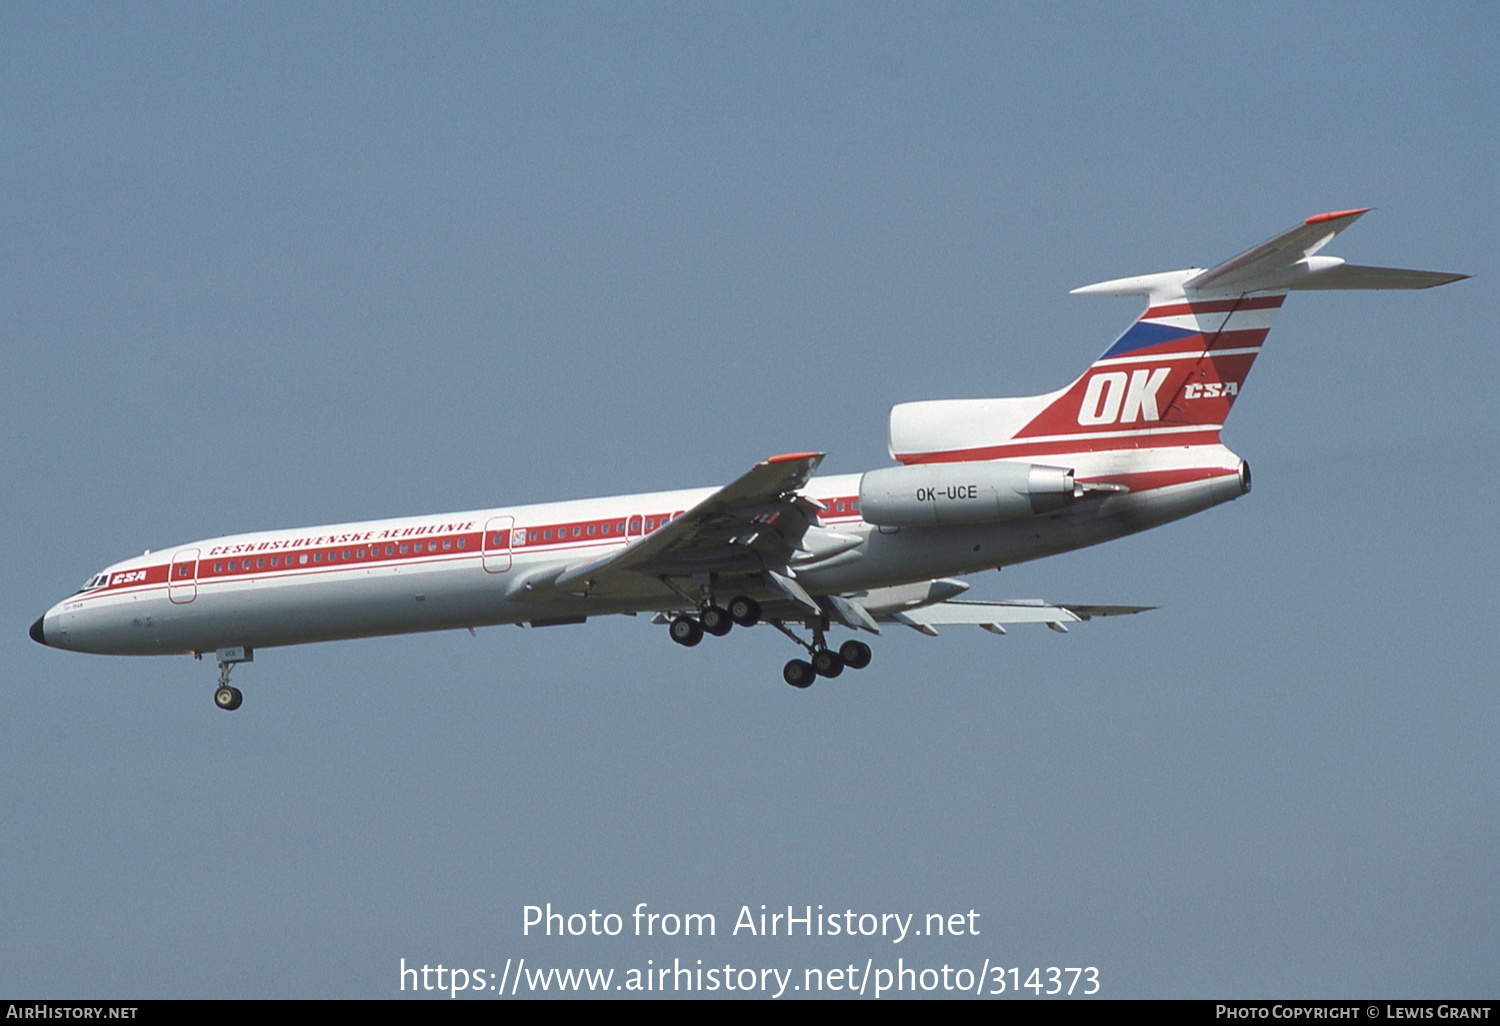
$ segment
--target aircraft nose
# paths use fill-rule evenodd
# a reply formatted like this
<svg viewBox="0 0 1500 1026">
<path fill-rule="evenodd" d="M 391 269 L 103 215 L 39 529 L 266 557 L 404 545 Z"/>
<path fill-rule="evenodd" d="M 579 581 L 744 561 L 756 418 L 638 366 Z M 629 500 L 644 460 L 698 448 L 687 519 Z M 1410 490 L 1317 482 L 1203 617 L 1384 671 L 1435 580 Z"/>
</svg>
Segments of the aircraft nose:
<svg viewBox="0 0 1500 1026">
<path fill-rule="evenodd" d="M 44 629 L 45 614 L 43 617 L 39 617 L 31 626 L 29 632 L 31 639 L 40 644 L 47 645 Z"/>
</svg>

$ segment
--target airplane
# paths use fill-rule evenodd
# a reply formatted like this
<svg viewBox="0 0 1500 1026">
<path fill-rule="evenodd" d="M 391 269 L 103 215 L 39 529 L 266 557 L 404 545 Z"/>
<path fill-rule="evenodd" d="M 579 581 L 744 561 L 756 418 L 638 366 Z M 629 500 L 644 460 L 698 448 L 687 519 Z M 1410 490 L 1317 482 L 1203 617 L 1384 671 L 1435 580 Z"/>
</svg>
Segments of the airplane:
<svg viewBox="0 0 1500 1026">
<path fill-rule="evenodd" d="M 213 701 L 231 711 L 244 700 L 229 673 L 263 647 L 506 624 L 552 627 L 612 614 L 649 614 L 681 646 L 764 622 L 792 639 L 807 655 L 785 663 L 783 679 L 797 689 L 869 665 L 873 650 L 855 636 L 834 648 L 827 635 L 835 626 L 877 635 L 894 623 L 934 636 L 942 626 L 976 625 L 1002 635 L 1010 624 L 1041 623 L 1056 630 L 1096 617 L 1137 613 L 1153 607 L 964 600 L 964 576 L 1105 542 L 1185 517 L 1249 493 L 1251 469 L 1219 437 L 1278 311 L 1292 290 L 1428 289 L 1469 275 L 1354 265 L 1320 251 L 1368 210 L 1363 208 L 1321 213 L 1219 265 L 1127 277 L 1073 289 L 1073 295 L 1144 296 L 1148 308 L 1082 375 L 1060 390 L 1024 397 L 898 403 L 889 414 L 889 450 L 896 464 L 859 474 L 813 477 L 824 453 L 800 452 L 771 456 L 725 486 L 233 535 L 191 542 L 112 564 L 34 621 L 29 637 L 51 648 L 110 655 L 215 654 L 220 670 Z"/>
</svg>

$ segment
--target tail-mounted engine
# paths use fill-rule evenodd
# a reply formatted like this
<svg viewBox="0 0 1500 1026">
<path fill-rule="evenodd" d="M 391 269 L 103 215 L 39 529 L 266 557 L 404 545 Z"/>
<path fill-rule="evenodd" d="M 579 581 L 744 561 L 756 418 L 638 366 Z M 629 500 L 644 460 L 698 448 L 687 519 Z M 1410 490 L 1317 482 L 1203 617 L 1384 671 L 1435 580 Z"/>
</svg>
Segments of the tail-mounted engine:
<svg viewBox="0 0 1500 1026">
<path fill-rule="evenodd" d="M 967 525 L 1022 519 L 1063 509 L 1095 487 L 1076 484 L 1073 469 L 1007 462 L 964 462 L 891 467 L 864 473 L 860 486 L 860 508 L 865 522 L 881 526 Z M 1101 490 L 1124 490 L 1108 486 Z"/>
</svg>

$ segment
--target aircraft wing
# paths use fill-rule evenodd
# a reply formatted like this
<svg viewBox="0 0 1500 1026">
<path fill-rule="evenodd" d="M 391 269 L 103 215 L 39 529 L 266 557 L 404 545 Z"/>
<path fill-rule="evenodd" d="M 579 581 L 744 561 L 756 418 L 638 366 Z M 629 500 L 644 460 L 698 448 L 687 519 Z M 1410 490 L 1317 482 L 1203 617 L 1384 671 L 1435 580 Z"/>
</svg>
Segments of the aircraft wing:
<svg viewBox="0 0 1500 1026">
<path fill-rule="evenodd" d="M 566 569 L 547 580 L 528 582 L 530 586 L 548 585 L 564 590 L 609 592 L 616 583 L 631 591 L 637 584 L 624 576 L 689 577 L 697 573 L 754 573 L 769 567 L 787 567 L 808 527 L 817 523 L 819 506 L 799 493 L 825 455 L 821 453 L 792 453 L 769 458 L 658 530 L 600 559 Z"/>
<path fill-rule="evenodd" d="M 1003 601 L 971 601 L 949 600 L 934 604 L 876 614 L 876 621 L 901 623 L 925 634 L 936 636 L 938 626 L 967 625 L 979 626 L 998 634 L 1005 634 L 1004 625 L 1028 623 L 1042 623 L 1055 630 L 1066 632 L 1066 623 L 1085 621 L 1097 617 L 1133 614 L 1157 608 L 1150 606 L 1069 605 L 1050 604 L 1038 599 Z"/>
</svg>

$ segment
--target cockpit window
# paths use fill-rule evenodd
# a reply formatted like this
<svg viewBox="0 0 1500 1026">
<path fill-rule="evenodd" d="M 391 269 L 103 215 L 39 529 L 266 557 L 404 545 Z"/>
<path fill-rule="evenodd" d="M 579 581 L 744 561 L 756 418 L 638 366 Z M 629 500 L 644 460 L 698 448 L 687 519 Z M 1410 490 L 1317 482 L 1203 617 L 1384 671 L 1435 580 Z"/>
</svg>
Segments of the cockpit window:
<svg viewBox="0 0 1500 1026">
<path fill-rule="evenodd" d="M 85 592 L 95 590 L 107 584 L 109 577 L 109 573 L 100 573 L 95 575 L 85 582 L 79 590 Z"/>
</svg>

